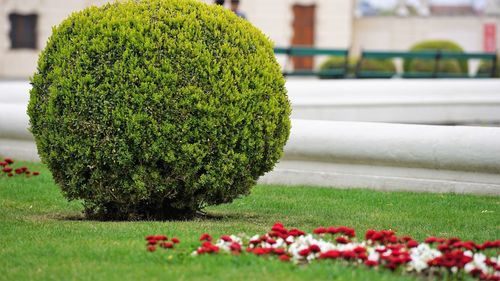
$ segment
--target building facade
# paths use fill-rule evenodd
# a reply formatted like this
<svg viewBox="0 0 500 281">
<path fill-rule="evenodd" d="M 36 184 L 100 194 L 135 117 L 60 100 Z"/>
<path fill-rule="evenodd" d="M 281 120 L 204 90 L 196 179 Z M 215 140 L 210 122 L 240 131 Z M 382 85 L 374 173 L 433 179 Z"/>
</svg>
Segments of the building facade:
<svg viewBox="0 0 500 281">
<path fill-rule="evenodd" d="M 427 39 L 446 39 L 456 41 L 468 51 L 483 51 L 487 39 L 491 48 L 496 49 L 500 44 L 497 28 L 500 24 L 500 3 L 496 0 L 489 0 L 486 12 L 480 15 L 463 15 L 457 16 L 449 15 L 433 16 L 429 13 L 432 9 L 427 0 L 423 0 L 418 13 L 413 15 L 408 13 L 404 1 L 399 1 L 394 15 L 386 16 L 365 16 L 360 13 L 358 3 L 354 0 L 241 0 L 241 9 L 246 15 L 247 19 L 259 28 L 273 40 L 277 46 L 302 45 L 329 48 L 349 48 L 356 54 L 360 49 L 381 50 L 406 50 L 416 42 Z M 0 0 L 0 79 L 26 79 L 35 72 L 38 54 L 51 34 L 52 27 L 56 25 L 71 13 L 92 5 L 100 5 L 110 1 L 104 0 L 73 0 L 69 1 L 53 0 Z M 212 0 L 200 0 L 210 4 Z M 314 63 L 320 64 L 322 57 Z"/>
</svg>

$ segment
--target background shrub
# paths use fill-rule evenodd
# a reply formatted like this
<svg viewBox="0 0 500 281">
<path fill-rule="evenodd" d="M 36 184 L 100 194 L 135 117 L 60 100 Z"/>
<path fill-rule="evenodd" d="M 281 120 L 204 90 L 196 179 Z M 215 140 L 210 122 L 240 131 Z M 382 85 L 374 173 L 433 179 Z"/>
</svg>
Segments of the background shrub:
<svg viewBox="0 0 500 281">
<path fill-rule="evenodd" d="M 361 67 L 361 71 L 370 71 L 383 73 L 388 75 L 386 76 L 391 76 L 396 74 L 396 67 L 393 61 L 389 59 L 363 59 Z M 331 56 L 320 65 L 320 70 L 343 69 L 345 64 L 345 58 L 338 56 Z M 349 57 L 348 61 L 348 65 L 347 76 L 356 76 L 356 70 L 359 59 L 357 58 Z M 322 75 L 321 79 L 322 78 L 333 78 Z"/>
<path fill-rule="evenodd" d="M 39 58 L 37 71 L 31 81 L 33 85 L 28 110 L 32 130 L 43 162 L 47 164 L 55 180 L 68 199 L 82 199 L 88 215 L 108 219 L 163 218 L 191 215 L 206 205 L 226 203 L 249 192 L 259 176 L 272 169 L 280 157 L 290 129 L 290 108 L 280 67 L 275 59 L 271 42 L 257 28 L 221 7 L 207 5 L 195 0 L 150 0 L 122 2 L 89 8 L 73 14 L 56 28 Z"/>
<path fill-rule="evenodd" d="M 460 52 L 464 52 L 463 48 L 451 41 L 443 40 L 430 40 L 418 43 L 411 47 L 410 51 L 414 52 L 429 51 L 439 51 Z M 406 59 L 404 62 L 404 72 L 434 72 L 436 61 L 433 59 Z M 468 62 L 465 60 L 444 59 L 446 60 L 440 60 L 438 72 L 442 73 L 461 74 L 468 74 Z"/>
<path fill-rule="evenodd" d="M 493 64 L 491 60 L 484 60 L 486 61 L 481 61 L 479 68 L 477 72 L 478 75 L 488 76 L 489 77 L 491 75 L 492 69 Z M 500 60 L 497 59 L 497 62 L 495 76 L 493 77 L 500 77 Z"/>
</svg>

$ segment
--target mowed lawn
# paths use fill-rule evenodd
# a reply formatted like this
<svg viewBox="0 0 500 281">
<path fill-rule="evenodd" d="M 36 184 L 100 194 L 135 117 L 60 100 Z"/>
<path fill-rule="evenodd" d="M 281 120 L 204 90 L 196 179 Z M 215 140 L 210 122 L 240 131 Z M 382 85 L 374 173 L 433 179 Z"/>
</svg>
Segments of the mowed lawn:
<svg viewBox="0 0 500 281">
<path fill-rule="evenodd" d="M 318 226 L 347 226 L 356 228 L 359 238 L 368 229 L 394 229 L 401 235 L 409 235 L 420 241 L 429 236 L 459 237 L 480 242 L 500 238 L 500 197 L 467 195 L 390 192 L 378 192 L 366 190 L 341 190 L 305 187 L 256 186 L 250 196 L 237 200 L 231 204 L 207 208 L 210 218 L 198 219 L 191 221 L 139 222 L 112 222 L 86 221 L 81 214 L 80 202 L 66 202 L 44 165 L 33 163 L 22 163 L 32 170 L 41 172 L 40 177 L 0 177 L 0 280 L 251 280 L 419 280 L 412 275 L 402 275 L 383 270 L 378 271 L 363 268 L 347 267 L 331 262 L 319 262 L 306 266 L 297 266 L 272 259 L 260 258 L 246 254 L 237 257 L 227 255 L 191 257 L 190 253 L 197 248 L 200 234 L 207 232 L 217 237 L 223 234 L 234 234 L 245 233 L 249 235 L 266 232 L 277 221 L 284 223 L 286 227 L 295 227 L 309 231 Z M 146 251 L 144 236 L 150 234 L 163 234 L 180 238 L 183 242 L 173 251 L 167 252 L 163 250 L 152 253 Z"/>
</svg>

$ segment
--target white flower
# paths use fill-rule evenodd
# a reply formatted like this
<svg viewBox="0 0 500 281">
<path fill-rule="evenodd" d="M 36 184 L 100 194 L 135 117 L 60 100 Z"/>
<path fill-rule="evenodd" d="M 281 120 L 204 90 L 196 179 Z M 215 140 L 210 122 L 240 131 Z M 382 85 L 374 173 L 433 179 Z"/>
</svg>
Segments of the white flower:
<svg viewBox="0 0 500 281">
<path fill-rule="evenodd" d="M 486 261 L 486 257 L 484 254 L 480 253 L 476 253 L 475 255 L 474 253 L 473 259 L 472 261 L 468 263 L 464 266 L 464 270 L 468 273 L 477 268 L 481 270 L 482 272 L 486 273 L 488 270 L 488 268 L 485 262 Z"/>
<path fill-rule="evenodd" d="M 425 243 L 423 243 L 418 246 L 409 250 L 410 254 L 411 261 L 408 263 L 407 268 L 408 271 L 413 271 L 420 272 L 428 268 L 428 262 L 442 255 L 441 252 L 434 249 L 431 249 L 429 245 Z"/>
<path fill-rule="evenodd" d="M 376 252 L 374 248 L 368 248 L 367 253 L 368 251 L 368 258 L 366 258 L 370 261 L 373 261 L 378 262 L 380 258 L 380 254 L 377 252 Z"/>
</svg>

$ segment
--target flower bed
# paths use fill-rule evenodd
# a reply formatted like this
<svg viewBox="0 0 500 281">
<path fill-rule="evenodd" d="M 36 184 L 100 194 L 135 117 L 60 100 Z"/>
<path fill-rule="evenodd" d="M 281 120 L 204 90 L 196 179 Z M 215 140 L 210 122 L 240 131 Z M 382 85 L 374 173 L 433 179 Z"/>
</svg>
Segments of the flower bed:
<svg viewBox="0 0 500 281">
<path fill-rule="evenodd" d="M 0 162 L 0 166 L 1 170 L 0 177 L 5 176 L 9 177 L 20 176 L 30 177 L 31 176 L 38 176 L 40 173 L 36 171 L 30 171 L 28 167 L 24 166 L 19 167 L 17 168 L 13 167 L 14 162 L 15 161 L 10 158 L 5 158 L 1 161 Z"/>
<path fill-rule="evenodd" d="M 225 253 L 236 255 L 247 253 L 262 257 L 277 258 L 282 261 L 298 264 L 305 264 L 322 260 L 333 260 L 347 265 L 364 266 L 379 269 L 385 268 L 394 272 L 408 272 L 433 277 L 442 277 L 460 279 L 467 275 L 482 280 L 500 280 L 500 240 L 494 241 L 487 241 L 481 244 L 470 241 L 463 241 L 458 238 L 447 238 L 430 237 L 421 243 L 408 236 L 397 236 L 393 230 L 368 230 L 363 240 L 356 238 L 355 230 L 347 227 L 318 227 L 310 234 L 298 229 L 287 229 L 280 223 L 276 223 L 269 233 L 248 237 L 244 235 L 224 235 L 215 241 L 212 236 L 206 233 L 199 238 L 201 245 L 190 255 L 194 256 Z M 159 246 L 166 249 L 171 249 L 180 242 L 177 238 L 172 238 L 170 243 L 166 236 L 160 235 L 146 237 L 148 250 L 152 252 Z"/>
</svg>

